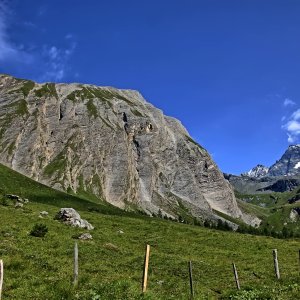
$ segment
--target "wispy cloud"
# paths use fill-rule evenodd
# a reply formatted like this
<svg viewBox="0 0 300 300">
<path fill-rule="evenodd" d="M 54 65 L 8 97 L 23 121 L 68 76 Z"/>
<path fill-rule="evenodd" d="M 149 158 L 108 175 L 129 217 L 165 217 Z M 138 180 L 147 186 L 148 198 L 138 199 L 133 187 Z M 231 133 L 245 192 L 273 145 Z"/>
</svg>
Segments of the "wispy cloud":
<svg viewBox="0 0 300 300">
<path fill-rule="evenodd" d="M 24 63 L 30 63 L 32 59 L 31 55 L 30 55 L 24 51 L 22 45 L 17 45 L 12 42 L 9 37 L 7 31 L 8 33 L 8 27 L 9 25 L 11 12 L 6 2 L 0 0 L 0 62 L 7 61 L 21 61 Z"/>
<path fill-rule="evenodd" d="M 47 12 L 47 7 L 44 5 L 43 5 L 39 7 L 37 13 L 38 16 L 41 17 Z"/>
<path fill-rule="evenodd" d="M 282 127 L 286 131 L 288 138 L 288 142 L 291 143 L 295 143 L 299 142 L 300 134 L 300 109 L 298 109 L 292 113 L 288 120 Z"/>
<path fill-rule="evenodd" d="M 283 104 L 283 106 L 287 107 L 288 106 L 293 106 L 297 104 L 292 100 L 288 98 L 285 98 Z"/>
<path fill-rule="evenodd" d="M 68 38 L 68 46 L 64 48 L 59 48 L 56 46 L 51 46 L 43 45 L 43 55 L 46 65 L 47 71 L 43 75 L 41 79 L 44 80 L 51 80 L 58 81 L 63 79 L 67 71 L 68 67 L 68 63 L 71 56 L 76 48 L 77 45 L 73 38 Z"/>
<path fill-rule="evenodd" d="M 41 45 L 39 44 L 33 39 L 29 41 L 28 40 L 20 41 L 17 44 L 9 33 L 14 20 L 13 15 L 6 1 L 4 0 L 0 0 L 0 63 L 2 63 L 2 68 L 4 64 L 8 70 L 13 69 L 30 69 L 32 78 L 38 81 L 59 81 L 66 77 L 70 68 L 69 64 L 70 58 L 77 46 L 76 40 L 73 34 L 69 33 L 66 35 L 59 41 L 62 46 L 58 46 L 54 43 L 50 45 L 46 42 Z M 39 30 L 39 27 L 27 20 L 24 24 L 24 30 Z M 45 14 L 47 10 L 45 6 L 41 6 L 36 13 L 40 16 Z"/>
</svg>

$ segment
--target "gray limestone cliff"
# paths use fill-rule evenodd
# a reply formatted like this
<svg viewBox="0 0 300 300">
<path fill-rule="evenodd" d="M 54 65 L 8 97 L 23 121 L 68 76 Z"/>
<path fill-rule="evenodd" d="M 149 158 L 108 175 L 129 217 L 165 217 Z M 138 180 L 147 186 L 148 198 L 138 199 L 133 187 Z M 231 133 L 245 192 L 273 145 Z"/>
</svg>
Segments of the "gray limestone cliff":
<svg viewBox="0 0 300 300">
<path fill-rule="evenodd" d="M 201 218 L 214 217 L 214 209 L 236 218 L 243 217 L 238 207 L 231 187 L 205 149 L 192 140 L 188 133 L 178 120 L 164 115 L 162 111 L 145 101 L 138 92 L 131 90 L 121 90 L 113 88 L 82 84 L 39 84 L 5 75 L 0 75 L 0 162 L 23 174 L 48 185 L 61 190 L 92 194 L 120 208 L 137 207 L 149 213 L 153 212 L 157 213 L 159 209 L 170 216 L 176 216 L 182 207 L 190 211 L 193 215 Z"/>
</svg>

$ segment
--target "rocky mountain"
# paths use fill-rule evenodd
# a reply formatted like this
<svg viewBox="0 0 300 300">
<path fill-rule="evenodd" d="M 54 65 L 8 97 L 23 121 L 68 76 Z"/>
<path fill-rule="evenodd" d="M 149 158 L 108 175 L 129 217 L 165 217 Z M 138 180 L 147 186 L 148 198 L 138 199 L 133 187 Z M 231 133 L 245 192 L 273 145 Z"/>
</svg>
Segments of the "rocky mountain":
<svg viewBox="0 0 300 300">
<path fill-rule="evenodd" d="M 170 216 L 176 216 L 181 209 L 187 210 L 195 216 L 202 218 L 214 218 L 215 210 L 236 218 L 244 217 L 237 205 L 232 188 L 211 158 L 207 151 L 195 142 L 178 120 L 166 116 L 159 110 L 145 100 L 137 91 L 83 84 L 55 84 L 51 83 L 39 84 L 31 81 L 18 79 L 5 75 L 0 75 L 0 162 L 23 174 L 57 189 L 93 195 L 121 208 L 137 207 L 149 213 L 161 211 Z"/>
<path fill-rule="evenodd" d="M 280 192 L 291 191 L 300 185 L 300 145 L 290 145 L 280 159 L 278 160 L 269 168 L 262 165 L 258 165 L 249 171 L 238 176 L 228 174 L 224 174 L 225 177 L 237 191 L 244 194 L 251 193 L 249 194 L 271 192 Z"/>
<path fill-rule="evenodd" d="M 269 169 L 268 174 L 270 176 L 285 176 L 300 175 L 300 145 L 290 145 L 288 148 L 279 160 L 274 163 Z"/>
<path fill-rule="evenodd" d="M 268 173 L 269 168 L 260 164 L 258 164 L 258 165 L 247 172 L 243 174 L 243 175 L 256 178 L 260 178 L 266 176 Z"/>
<path fill-rule="evenodd" d="M 242 194 L 254 194 L 265 193 L 280 192 L 291 191 L 300 185 L 300 177 L 294 176 L 267 176 L 258 178 L 247 176 L 238 176 L 224 173 L 224 177 L 228 180 L 235 190 Z"/>
</svg>

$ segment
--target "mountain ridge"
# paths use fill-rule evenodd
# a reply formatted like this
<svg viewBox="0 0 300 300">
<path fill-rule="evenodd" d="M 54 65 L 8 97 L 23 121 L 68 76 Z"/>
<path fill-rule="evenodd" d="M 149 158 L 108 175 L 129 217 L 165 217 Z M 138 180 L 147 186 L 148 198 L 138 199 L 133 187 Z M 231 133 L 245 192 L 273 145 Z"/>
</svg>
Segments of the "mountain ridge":
<svg viewBox="0 0 300 300">
<path fill-rule="evenodd" d="M 300 185 L 300 144 L 295 145 L 289 145 L 281 157 L 275 163 L 268 167 L 259 164 L 246 173 L 242 173 L 241 176 L 224 173 L 224 176 L 238 192 L 245 194 L 280 192 L 291 191 Z"/>
<path fill-rule="evenodd" d="M 277 161 L 269 167 L 259 164 L 254 167 L 247 172 L 241 174 L 241 176 L 247 176 L 257 178 L 265 177 L 282 176 L 291 176 L 300 174 L 300 144 L 293 145 L 289 145 L 279 160 L 275 160 Z"/>
</svg>

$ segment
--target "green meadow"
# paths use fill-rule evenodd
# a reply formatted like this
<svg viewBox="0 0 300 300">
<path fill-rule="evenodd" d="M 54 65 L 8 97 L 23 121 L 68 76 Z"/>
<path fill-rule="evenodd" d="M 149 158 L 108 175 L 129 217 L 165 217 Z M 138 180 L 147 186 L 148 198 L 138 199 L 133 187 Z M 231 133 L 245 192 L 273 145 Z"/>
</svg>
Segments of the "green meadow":
<svg viewBox="0 0 300 300">
<path fill-rule="evenodd" d="M 56 191 L 33 181 L 1 165 L 0 168 L 0 257 L 4 262 L 4 274 L 3 299 L 190 299 L 188 262 L 192 260 L 195 295 L 194 299 L 299 299 L 300 292 L 299 259 L 300 239 L 280 239 L 221 231 L 159 219 L 121 211 L 103 202 L 97 202 Z M 96 228 L 90 231 L 94 240 L 87 241 L 77 240 L 78 235 L 87 231 L 82 229 L 70 227 L 55 220 L 55 216 L 61 207 L 73 207 Z M 148 284 L 147 292 L 142 295 L 141 290 L 145 244 L 151 245 Z M 73 250 L 76 241 L 79 245 L 79 282 L 77 287 L 73 287 Z M 22 208 L 15 208 L 12 200 L 7 199 L 6 194 L 15 194 L 29 199 L 29 203 Z M 48 232 L 43 238 L 29 235 L 33 226 L 40 223 L 47 226 Z M 272 252 L 273 248 L 278 249 L 281 280 L 275 279 Z M 236 291 L 232 268 L 232 262 L 236 264 L 242 290 Z M 50 214 L 43 218 L 39 216 L 41 211 L 46 211 Z"/>
</svg>

